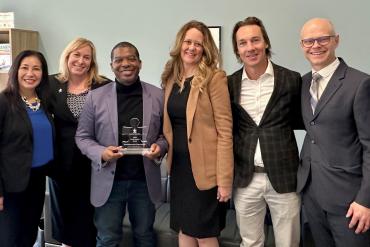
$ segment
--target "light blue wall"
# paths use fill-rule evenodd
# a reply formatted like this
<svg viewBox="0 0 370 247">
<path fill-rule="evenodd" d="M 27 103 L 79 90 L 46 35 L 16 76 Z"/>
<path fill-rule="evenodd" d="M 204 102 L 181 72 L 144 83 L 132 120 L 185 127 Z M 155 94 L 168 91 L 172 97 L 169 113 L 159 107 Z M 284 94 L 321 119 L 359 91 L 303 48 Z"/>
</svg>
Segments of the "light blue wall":
<svg viewBox="0 0 370 247">
<path fill-rule="evenodd" d="M 238 21 L 248 16 L 257 16 L 263 20 L 271 40 L 273 53 L 272 61 L 302 73 L 309 71 L 309 65 L 304 59 L 299 46 L 299 32 L 302 25 L 305 21 L 313 17 L 325 17 L 331 19 L 336 27 L 336 31 L 340 34 L 340 44 L 336 55 L 344 57 L 347 63 L 370 74 L 370 0 L 362 0 L 343 1 L 337 0 L 308 1 L 298 0 L 188 0 L 184 1 L 174 0 L 138 0 L 134 1 L 118 0 L 93 1 L 81 0 L 0 0 L 0 12 L 14 11 L 16 28 L 32 29 L 40 32 L 40 50 L 46 55 L 51 73 L 57 72 L 59 55 L 70 40 L 78 36 L 83 36 L 93 41 L 97 48 L 100 72 L 112 78 L 113 76 L 109 66 L 109 56 L 111 48 L 118 42 L 126 40 L 134 43 L 139 49 L 143 63 L 141 78 L 159 86 L 161 73 L 164 65 L 168 58 L 168 53 L 180 26 L 192 19 L 200 20 L 211 26 L 216 25 L 222 26 L 222 51 L 225 71 L 229 74 L 240 67 L 233 54 L 230 35 L 234 24 Z M 300 143 L 302 134 L 298 134 Z"/>
<path fill-rule="evenodd" d="M 309 65 L 302 56 L 299 46 L 299 32 L 302 25 L 307 19 L 317 16 L 331 18 L 341 38 L 341 42 L 336 54 L 344 57 L 349 64 L 366 72 L 370 73 L 370 1 L 366 0 L 341 1 L 335 0 L 327 0 L 323 1 L 283 0 L 279 1 L 269 0 L 190 0 L 182 1 L 170 0 L 142 1 L 108 0 L 102 1 L 70 0 L 0 0 L 0 11 L 15 11 L 15 27 L 36 30 L 40 32 L 40 49 L 47 57 L 51 72 L 57 72 L 59 55 L 69 41 L 79 35 L 91 39 L 97 47 L 99 64 L 102 73 L 112 77 L 109 65 L 109 54 L 111 49 L 117 42 L 125 40 L 134 42 L 140 50 L 143 62 L 142 78 L 158 85 L 163 66 L 168 57 L 168 53 L 177 32 L 181 25 L 192 19 L 198 19 L 209 25 L 222 25 L 222 51 L 224 62 L 224 69 L 229 73 L 240 67 L 232 52 L 230 36 L 234 23 L 246 17 L 253 15 L 261 18 L 264 22 L 272 43 L 273 54 L 273 61 L 303 73 L 309 70 Z"/>
</svg>

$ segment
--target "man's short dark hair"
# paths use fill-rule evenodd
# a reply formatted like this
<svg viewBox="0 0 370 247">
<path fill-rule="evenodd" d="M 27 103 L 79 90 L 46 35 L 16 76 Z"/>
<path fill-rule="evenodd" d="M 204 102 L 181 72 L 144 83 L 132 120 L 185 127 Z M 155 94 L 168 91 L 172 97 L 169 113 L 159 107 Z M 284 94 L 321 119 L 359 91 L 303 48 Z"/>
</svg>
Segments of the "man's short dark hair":
<svg viewBox="0 0 370 247">
<path fill-rule="evenodd" d="M 124 42 L 119 42 L 119 43 L 115 45 L 111 51 L 111 61 L 113 61 L 114 51 L 115 49 L 120 48 L 125 48 L 125 47 L 134 49 L 135 50 L 135 54 L 140 62 L 140 57 L 138 49 L 131 43 L 126 41 L 122 41 Z"/>
</svg>

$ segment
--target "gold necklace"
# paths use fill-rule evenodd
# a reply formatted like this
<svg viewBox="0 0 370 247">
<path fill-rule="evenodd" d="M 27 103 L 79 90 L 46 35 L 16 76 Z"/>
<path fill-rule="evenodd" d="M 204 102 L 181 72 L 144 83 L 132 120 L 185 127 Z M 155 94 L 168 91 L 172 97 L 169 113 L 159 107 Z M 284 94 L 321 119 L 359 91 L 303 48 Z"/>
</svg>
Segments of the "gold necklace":
<svg viewBox="0 0 370 247">
<path fill-rule="evenodd" d="M 33 111 L 35 111 L 39 110 L 40 106 L 41 106 L 40 102 L 42 101 L 37 97 L 34 98 L 34 102 L 32 103 L 29 102 L 25 96 L 21 96 L 21 97 L 23 101 L 26 105 L 29 108 Z"/>
</svg>

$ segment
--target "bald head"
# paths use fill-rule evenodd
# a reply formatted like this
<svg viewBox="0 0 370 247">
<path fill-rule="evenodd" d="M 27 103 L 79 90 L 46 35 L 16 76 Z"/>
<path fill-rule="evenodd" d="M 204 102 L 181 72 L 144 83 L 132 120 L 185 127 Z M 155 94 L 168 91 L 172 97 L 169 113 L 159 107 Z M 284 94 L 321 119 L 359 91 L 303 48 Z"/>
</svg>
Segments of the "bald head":
<svg viewBox="0 0 370 247">
<path fill-rule="evenodd" d="M 315 18 L 306 22 L 303 26 L 301 30 L 301 47 L 306 59 L 310 62 L 313 69 L 318 71 L 332 63 L 336 58 L 335 51 L 339 43 L 339 36 L 335 32 L 333 24 L 329 20 L 321 18 Z"/>
<path fill-rule="evenodd" d="M 311 19 L 304 24 L 301 30 L 301 39 L 302 39 L 306 38 L 303 36 L 307 36 L 307 32 L 311 33 L 316 32 L 324 32 L 328 35 L 336 35 L 335 31 L 334 26 L 330 20 L 323 18 L 314 18 L 312 19 Z"/>
</svg>

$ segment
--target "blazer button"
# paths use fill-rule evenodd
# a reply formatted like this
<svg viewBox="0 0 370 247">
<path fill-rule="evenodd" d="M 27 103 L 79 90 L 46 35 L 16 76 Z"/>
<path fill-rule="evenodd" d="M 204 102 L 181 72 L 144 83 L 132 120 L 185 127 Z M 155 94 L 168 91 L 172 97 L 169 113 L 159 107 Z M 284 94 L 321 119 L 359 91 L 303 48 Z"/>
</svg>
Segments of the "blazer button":
<svg viewBox="0 0 370 247">
<path fill-rule="evenodd" d="M 315 125 L 315 123 L 316 122 L 312 121 L 310 123 L 311 126 Z"/>
<path fill-rule="evenodd" d="M 190 144 L 192 141 L 192 139 L 190 137 L 188 141 L 189 141 Z"/>
<path fill-rule="evenodd" d="M 115 173 L 115 171 L 111 171 L 111 174 L 114 175 Z"/>
<path fill-rule="evenodd" d="M 314 144 L 315 144 L 315 140 L 311 140 L 311 143 Z"/>
</svg>

